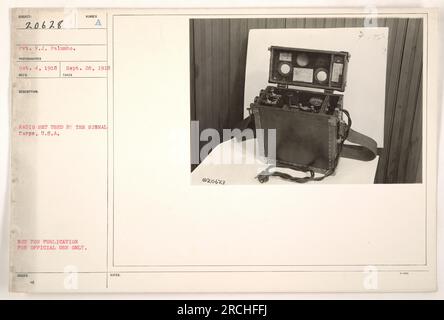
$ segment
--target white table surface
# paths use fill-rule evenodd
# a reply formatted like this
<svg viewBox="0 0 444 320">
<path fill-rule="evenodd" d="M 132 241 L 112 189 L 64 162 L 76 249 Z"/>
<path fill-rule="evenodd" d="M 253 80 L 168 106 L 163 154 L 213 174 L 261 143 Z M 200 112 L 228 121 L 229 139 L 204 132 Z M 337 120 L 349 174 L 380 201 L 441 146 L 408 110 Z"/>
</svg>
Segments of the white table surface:
<svg viewBox="0 0 444 320">
<path fill-rule="evenodd" d="M 255 177 L 264 169 L 269 166 L 259 157 L 255 156 L 255 151 L 256 139 L 252 139 L 241 142 L 232 139 L 219 144 L 192 173 L 192 184 L 209 185 L 209 183 L 202 181 L 208 179 L 216 179 L 225 182 L 225 185 L 239 185 L 246 184 L 248 185 L 261 184 Z M 361 161 L 344 158 L 340 158 L 335 174 L 328 177 L 321 181 L 307 183 L 326 184 L 373 184 L 379 157 L 377 157 L 371 161 Z M 294 182 L 287 181 L 277 177 L 270 177 L 269 181 L 264 185 L 273 184 L 294 184 Z M 278 168 L 279 171 L 286 172 L 294 176 L 304 176 L 304 173 L 288 169 Z"/>
</svg>

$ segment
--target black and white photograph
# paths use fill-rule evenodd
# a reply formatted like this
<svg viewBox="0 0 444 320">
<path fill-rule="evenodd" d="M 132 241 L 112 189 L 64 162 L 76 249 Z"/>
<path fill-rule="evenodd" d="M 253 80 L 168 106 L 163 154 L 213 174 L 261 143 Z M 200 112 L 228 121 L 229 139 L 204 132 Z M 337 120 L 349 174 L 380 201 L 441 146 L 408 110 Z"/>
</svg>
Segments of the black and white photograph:
<svg viewBox="0 0 444 320">
<path fill-rule="evenodd" d="M 190 19 L 191 176 L 193 184 L 267 184 L 314 183 L 345 184 L 422 183 L 422 109 L 423 21 L 418 18 L 357 18 L 341 17 L 307 18 Z"/>
<path fill-rule="evenodd" d="M 442 8 L 335 7 L 331 3 L 315 8 L 273 3 L 268 7 L 95 7 L 10 7 L 0 5 L 9 21 L 5 22 L 3 60 L 10 72 L 2 75 L 2 112 L 9 117 L 4 129 L 4 202 L 0 225 L 0 297 L 74 296 L 155 297 L 245 298 L 379 297 L 443 297 L 439 272 L 442 224 L 438 218 L 439 204 L 439 144 L 442 92 L 440 43 Z M 168 317 L 277 316 L 267 304 L 238 304 L 234 307 L 213 306 L 211 310 L 189 301 L 171 309 Z"/>
</svg>

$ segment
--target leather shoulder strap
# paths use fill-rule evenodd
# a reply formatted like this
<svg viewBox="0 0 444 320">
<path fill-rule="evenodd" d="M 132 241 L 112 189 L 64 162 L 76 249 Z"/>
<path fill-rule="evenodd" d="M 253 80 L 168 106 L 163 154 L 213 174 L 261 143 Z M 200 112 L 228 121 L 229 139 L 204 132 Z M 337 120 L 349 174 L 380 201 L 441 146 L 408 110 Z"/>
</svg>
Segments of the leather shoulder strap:
<svg viewBox="0 0 444 320">
<path fill-rule="evenodd" d="M 246 129 L 252 129 L 253 131 L 253 137 L 250 138 L 256 137 L 255 123 L 254 118 L 252 115 L 249 115 L 249 116 L 238 123 L 237 124 L 234 128 L 234 129 L 238 129 L 241 131 L 245 130 Z M 242 139 L 249 139 L 241 135 L 237 135 L 239 136 L 235 136 L 237 142 L 238 141 L 242 141 Z"/>
<path fill-rule="evenodd" d="M 378 153 L 376 141 L 369 137 L 352 129 L 349 129 L 348 136 L 346 140 L 357 145 L 343 144 L 341 153 L 341 157 L 359 160 L 364 161 L 369 161 L 374 159 Z"/>
</svg>

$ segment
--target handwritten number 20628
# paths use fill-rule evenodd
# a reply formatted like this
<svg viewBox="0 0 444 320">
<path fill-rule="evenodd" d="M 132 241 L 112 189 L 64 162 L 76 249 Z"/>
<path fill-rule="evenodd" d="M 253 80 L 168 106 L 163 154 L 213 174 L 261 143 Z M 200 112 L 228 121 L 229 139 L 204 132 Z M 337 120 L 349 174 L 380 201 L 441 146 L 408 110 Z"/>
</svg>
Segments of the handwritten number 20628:
<svg viewBox="0 0 444 320">
<path fill-rule="evenodd" d="M 49 20 L 51 21 L 42 21 L 41 23 L 37 22 L 36 21 L 33 25 L 31 22 L 26 22 L 25 25 L 25 29 L 61 29 L 62 27 L 63 20 L 60 20 L 56 22 L 53 20 Z"/>
</svg>

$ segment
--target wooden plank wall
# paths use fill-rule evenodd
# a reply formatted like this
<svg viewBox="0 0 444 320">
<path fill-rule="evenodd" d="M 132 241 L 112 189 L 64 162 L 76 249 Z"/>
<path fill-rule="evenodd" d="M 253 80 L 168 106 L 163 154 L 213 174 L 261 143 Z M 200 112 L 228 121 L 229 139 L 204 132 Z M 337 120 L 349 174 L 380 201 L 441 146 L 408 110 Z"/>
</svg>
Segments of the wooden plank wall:
<svg viewBox="0 0 444 320">
<path fill-rule="evenodd" d="M 190 22 L 191 96 L 191 120 L 199 120 L 200 131 L 206 128 L 214 128 L 220 131 L 224 128 L 232 128 L 243 118 L 243 100 L 248 33 L 249 29 L 279 28 L 323 28 L 360 27 L 364 26 L 364 18 L 273 18 L 271 19 L 195 19 Z M 381 154 L 375 179 L 375 183 L 413 183 L 422 181 L 422 66 L 423 24 L 422 19 L 404 19 L 389 18 L 385 19 L 377 19 L 378 26 L 385 26 L 389 28 L 387 67 L 385 120 L 384 135 L 384 149 Z"/>
</svg>

